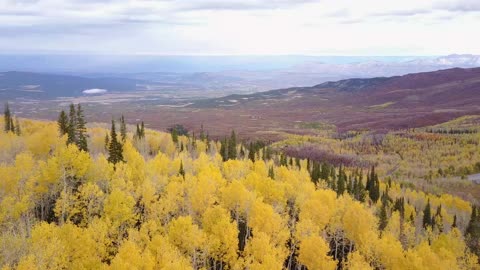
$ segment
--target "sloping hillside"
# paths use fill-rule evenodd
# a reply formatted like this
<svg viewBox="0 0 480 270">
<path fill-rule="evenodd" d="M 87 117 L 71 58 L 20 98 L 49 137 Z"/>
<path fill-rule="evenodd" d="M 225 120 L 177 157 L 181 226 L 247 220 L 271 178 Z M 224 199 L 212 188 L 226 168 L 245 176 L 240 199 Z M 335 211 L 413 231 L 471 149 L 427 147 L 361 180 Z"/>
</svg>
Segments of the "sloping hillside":
<svg viewBox="0 0 480 270">
<path fill-rule="evenodd" d="M 443 122 L 463 115 L 480 113 L 480 68 L 466 69 L 455 68 L 433 72 L 411 74 L 387 78 L 357 79 L 351 79 L 334 82 L 328 82 L 311 87 L 301 87 L 275 90 L 247 95 L 233 95 L 221 98 L 198 101 L 190 106 L 196 110 L 195 118 L 222 110 L 223 118 L 238 118 L 232 123 L 243 123 L 240 119 L 242 115 L 248 115 L 251 119 L 255 119 L 255 125 L 265 125 L 270 127 L 279 126 L 290 131 L 301 122 L 327 122 L 335 125 L 342 130 L 369 128 L 376 129 L 382 129 L 419 127 Z"/>
</svg>

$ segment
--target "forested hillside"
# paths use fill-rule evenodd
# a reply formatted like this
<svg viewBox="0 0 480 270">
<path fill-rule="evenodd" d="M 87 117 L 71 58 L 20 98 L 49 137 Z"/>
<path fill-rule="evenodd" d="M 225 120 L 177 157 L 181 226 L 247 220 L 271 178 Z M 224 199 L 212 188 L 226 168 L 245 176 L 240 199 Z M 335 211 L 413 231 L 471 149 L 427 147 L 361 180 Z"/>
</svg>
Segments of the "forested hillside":
<svg viewBox="0 0 480 270">
<path fill-rule="evenodd" d="M 480 269 L 477 256 L 480 249 L 480 210 L 469 202 L 448 194 L 427 194 L 390 180 L 379 178 L 375 167 L 363 167 L 356 164 L 335 164 L 291 157 L 258 143 L 240 143 L 233 131 L 224 141 L 211 141 L 203 130 L 199 136 L 185 135 L 176 128 L 167 133 L 146 129 L 143 123 L 128 127 L 120 115 L 110 124 L 85 124 L 81 107 L 72 105 L 69 112 L 61 113 L 58 123 L 16 118 L 8 112 L 0 121 L 4 130 L 0 132 L 0 266 L 5 269 L 285 269 Z"/>
</svg>

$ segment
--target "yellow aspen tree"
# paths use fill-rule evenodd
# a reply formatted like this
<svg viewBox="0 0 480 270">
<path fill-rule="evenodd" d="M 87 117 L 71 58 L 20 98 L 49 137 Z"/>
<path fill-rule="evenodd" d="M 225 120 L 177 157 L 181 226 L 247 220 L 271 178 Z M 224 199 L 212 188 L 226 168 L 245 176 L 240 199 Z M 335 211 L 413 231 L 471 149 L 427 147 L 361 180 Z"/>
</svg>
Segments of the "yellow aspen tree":
<svg viewBox="0 0 480 270">
<path fill-rule="evenodd" d="M 231 220 L 229 213 L 224 209 L 219 206 L 213 206 L 215 207 L 208 208 L 203 215 L 202 222 L 203 230 L 206 235 L 206 242 L 209 256 L 211 256 L 221 268 L 225 268 L 224 265 L 234 265 L 237 256 L 238 238 L 238 233 L 237 224 Z"/>
<path fill-rule="evenodd" d="M 315 236 L 310 236 L 303 239 L 302 240 L 299 246 L 299 252 L 298 259 L 300 263 L 304 265 L 309 269 L 319 269 L 332 270 L 336 269 L 336 261 L 331 257 L 326 255 L 330 250 L 328 245 L 323 238 L 319 236 L 313 235 Z"/>
</svg>

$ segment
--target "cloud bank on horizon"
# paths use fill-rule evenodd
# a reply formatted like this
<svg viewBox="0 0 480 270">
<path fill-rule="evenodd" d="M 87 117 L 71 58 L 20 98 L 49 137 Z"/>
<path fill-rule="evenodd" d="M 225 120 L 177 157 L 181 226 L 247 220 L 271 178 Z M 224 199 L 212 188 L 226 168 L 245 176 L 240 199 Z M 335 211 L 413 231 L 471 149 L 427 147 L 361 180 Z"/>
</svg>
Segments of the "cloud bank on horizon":
<svg viewBox="0 0 480 270">
<path fill-rule="evenodd" d="M 477 33 L 480 22 L 480 0 L 410 0 L 398 1 L 368 0 L 338 0 L 334 1 L 318 0 L 162 0 L 0 0 L 0 53 L 69 53 L 199 55 L 284 54 L 328 55 L 441 55 L 455 53 L 480 54 Z"/>
</svg>

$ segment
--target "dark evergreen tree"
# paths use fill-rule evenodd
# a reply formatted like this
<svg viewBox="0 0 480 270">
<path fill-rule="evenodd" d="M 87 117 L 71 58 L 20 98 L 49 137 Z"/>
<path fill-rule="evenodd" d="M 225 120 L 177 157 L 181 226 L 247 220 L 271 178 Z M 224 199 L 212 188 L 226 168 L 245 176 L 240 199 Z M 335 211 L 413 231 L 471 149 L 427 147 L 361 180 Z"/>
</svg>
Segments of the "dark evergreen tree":
<svg viewBox="0 0 480 270">
<path fill-rule="evenodd" d="M 191 144 L 193 149 L 196 149 L 196 137 L 195 132 L 193 132 L 192 137 Z"/>
<path fill-rule="evenodd" d="M 280 156 L 280 166 L 287 166 L 288 164 L 288 159 L 285 154 L 282 153 Z"/>
<path fill-rule="evenodd" d="M 122 144 L 118 141 L 117 136 L 115 125 L 115 121 L 113 120 L 112 119 L 112 124 L 110 136 L 109 151 L 109 156 L 108 161 L 114 164 L 118 163 L 123 161 L 123 148 Z"/>
<path fill-rule="evenodd" d="M 404 208 L 405 202 L 404 204 L 404 199 L 403 197 L 401 198 L 396 199 L 394 204 L 393 211 L 399 211 L 399 212 L 401 216 L 404 215 L 405 211 L 405 206 Z"/>
<path fill-rule="evenodd" d="M 223 161 L 227 161 L 228 159 L 228 148 L 229 148 L 227 139 L 225 137 L 224 139 L 221 143 L 220 152 Z"/>
<path fill-rule="evenodd" d="M 174 128 L 172 129 L 171 130 L 171 134 L 172 140 L 174 143 L 178 143 L 178 135 L 177 130 L 178 129 Z"/>
<path fill-rule="evenodd" d="M 75 129 L 76 137 L 76 142 L 75 142 L 79 149 L 88 152 L 87 137 L 88 137 L 87 133 L 86 124 L 86 120 L 85 122 L 83 111 L 80 104 L 77 105 L 76 116 L 76 131 Z"/>
<path fill-rule="evenodd" d="M 136 126 L 136 130 L 135 137 L 136 139 L 140 139 L 141 137 L 141 132 L 139 124 L 137 122 Z"/>
<path fill-rule="evenodd" d="M 375 168 L 373 165 L 371 171 L 367 174 L 367 178 L 366 189 L 368 190 L 370 199 L 374 202 L 376 203 L 380 197 L 380 185 L 377 174 L 375 172 Z"/>
<path fill-rule="evenodd" d="M 367 176 L 365 188 L 367 191 L 370 191 L 372 183 L 370 179 L 370 174 L 368 171 Z"/>
<path fill-rule="evenodd" d="M 68 127 L 68 133 L 67 131 L 68 136 L 67 143 L 69 144 L 73 144 L 77 141 L 76 134 L 77 120 L 77 116 L 74 104 L 70 104 L 69 116 L 68 118 L 69 122 Z"/>
<path fill-rule="evenodd" d="M 5 102 L 4 117 L 4 131 L 6 132 L 10 132 L 11 130 L 10 120 L 11 118 L 11 114 L 8 102 L 6 104 Z"/>
<path fill-rule="evenodd" d="M 249 151 L 248 155 L 249 159 L 253 162 L 255 162 L 255 150 L 254 146 L 252 142 L 250 142 L 249 147 Z"/>
<path fill-rule="evenodd" d="M 432 221 L 431 208 L 429 200 L 428 200 L 427 204 L 424 209 L 423 212 L 423 227 L 425 230 L 426 228 L 432 225 Z"/>
<path fill-rule="evenodd" d="M 472 209 L 471 217 L 469 222 L 465 233 L 466 239 L 467 244 L 471 251 L 475 253 L 478 256 L 480 256 L 480 215 L 478 207 L 474 205 Z"/>
<path fill-rule="evenodd" d="M 388 224 L 387 207 L 387 205 L 385 201 L 382 201 L 382 203 L 379 214 L 379 230 L 382 231 L 385 229 Z"/>
<path fill-rule="evenodd" d="M 365 187 L 364 187 L 362 179 L 361 178 L 356 181 L 356 185 L 354 193 L 355 193 L 355 197 L 358 201 L 363 202 L 365 201 L 366 194 L 365 191 Z"/>
<path fill-rule="evenodd" d="M 62 136 L 68 133 L 69 131 L 69 120 L 67 115 L 64 110 L 62 110 L 59 115 L 59 117 L 57 121 L 58 126 L 60 135 Z"/>
<path fill-rule="evenodd" d="M 272 155 L 272 149 L 270 147 L 266 147 L 266 153 L 265 158 L 266 160 L 270 160 Z"/>
<path fill-rule="evenodd" d="M 274 173 L 274 169 L 272 165 L 269 169 L 268 173 L 268 177 L 272 178 L 270 179 L 275 179 Z"/>
<path fill-rule="evenodd" d="M 123 114 L 120 119 L 120 130 L 121 138 L 122 142 L 125 142 L 126 140 L 127 134 L 127 130 L 125 120 Z"/>
<path fill-rule="evenodd" d="M 13 120 L 13 115 L 10 110 L 10 108 L 8 102 L 5 104 L 4 117 L 5 120 L 4 127 L 5 132 L 11 132 L 15 133 L 15 126 Z"/>
<path fill-rule="evenodd" d="M 338 195 L 343 195 L 344 191 L 345 193 L 346 184 L 345 179 L 346 177 L 344 172 L 342 166 L 340 166 L 338 175 L 338 179 L 336 187 L 337 188 L 336 190 Z"/>
<path fill-rule="evenodd" d="M 316 185 L 319 181 L 320 175 L 320 167 L 319 163 L 315 162 L 313 162 L 311 171 L 310 172 L 311 181 Z"/>
<path fill-rule="evenodd" d="M 452 227 L 453 228 L 457 228 L 457 217 L 455 213 L 453 220 Z"/>
<path fill-rule="evenodd" d="M 142 121 L 140 126 L 140 130 L 141 138 L 144 138 L 145 136 L 145 128 L 144 121 Z"/>
<path fill-rule="evenodd" d="M 209 151 L 211 146 L 210 143 L 209 135 L 207 132 L 206 139 L 205 138 L 207 146 L 207 151 Z"/>
<path fill-rule="evenodd" d="M 234 131 L 235 130 L 232 130 L 229 142 L 228 143 L 228 159 L 236 159 L 237 157 L 237 148 L 236 150 L 237 144 L 236 139 L 236 135 Z"/>
<path fill-rule="evenodd" d="M 185 177 L 185 171 L 183 165 L 183 161 L 181 161 L 179 171 L 179 175 L 181 175 L 184 179 Z"/>
<path fill-rule="evenodd" d="M 321 166 L 320 178 L 324 180 L 328 180 L 330 173 L 331 169 L 328 164 L 324 163 L 322 163 Z"/>
</svg>

